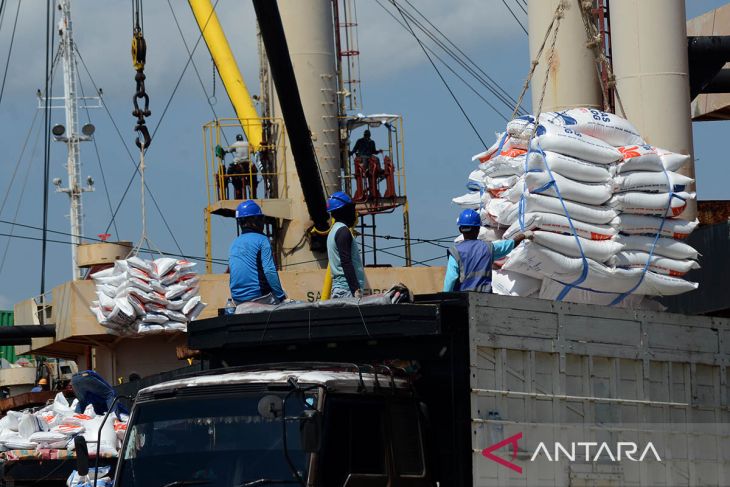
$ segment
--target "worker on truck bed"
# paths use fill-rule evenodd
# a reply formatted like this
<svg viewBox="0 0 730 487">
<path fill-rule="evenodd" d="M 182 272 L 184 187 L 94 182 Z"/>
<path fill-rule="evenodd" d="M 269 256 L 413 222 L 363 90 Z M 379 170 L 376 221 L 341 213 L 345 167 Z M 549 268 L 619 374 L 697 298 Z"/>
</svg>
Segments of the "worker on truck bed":
<svg viewBox="0 0 730 487">
<path fill-rule="evenodd" d="M 514 239 L 485 242 L 478 239 L 481 222 L 480 216 L 475 210 L 467 209 L 462 212 L 457 221 L 459 229 L 465 239 L 447 251 L 448 261 L 444 283 L 443 292 L 462 291 L 491 292 L 492 272 L 492 266 L 493 262 L 507 255 L 526 237 L 522 234 L 517 234 Z"/>
<path fill-rule="evenodd" d="M 128 411 L 118 401 L 115 404 L 116 394 L 112 386 L 93 370 L 86 370 L 77 373 L 72 376 L 71 385 L 78 402 L 75 408 L 76 414 L 83 414 L 88 406 L 92 404 L 95 414 L 99 415 L 107 413 L 114 406 L 114 413 L 119 417 L 120 414 L 128 414 Z"/>
<path fill-rule="evenodd" d="M 229 252 L 230 286 L 232 299 L 238 304 L 245 302 L 254 302 L 264 304 L 277 304 L 286 299 L 286 295 L 282 288 L 272 254 L 271 246 L 267 237 L 263 234 L 264 222 L 264 215 L 260 207 L 252 200 L 248 200 L 239 204 L 236 210 L 236 217 L 241 233 L 233 242 Z"/>
<path fill-rule="evenodd" d="M 330 230 L 327 240 L 327 250 L 332 281 L 331 299 L 350 297 L 360 298 L 365 285 L 365 275 L 359 247 L 350 230 L 355 223 L 356 217 L 355 205 L 349 195 L 343 192 L 336 192 L 327 200 L 327 208 L 335 222 Z"/>
<path fill-rule="evenodd" d="M 46 378 L 40 378 L 38 381 L 36 386 L 31 389 L 31 392 L 43 392 L 43 391 L 48 389 L 47 384 L 48 386 L 48 382 Z"/>
</svg>

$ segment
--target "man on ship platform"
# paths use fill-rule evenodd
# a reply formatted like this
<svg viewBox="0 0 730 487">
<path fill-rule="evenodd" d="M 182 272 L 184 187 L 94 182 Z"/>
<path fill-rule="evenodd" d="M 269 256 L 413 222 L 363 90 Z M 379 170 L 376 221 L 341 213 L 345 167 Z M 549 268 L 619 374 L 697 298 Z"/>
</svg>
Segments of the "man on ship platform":
<svg viewBox="0 0 730 487">
<path fill-rule="evenodd" d="M 282 288 L 273 258 L 271 246 L 268 238 L 263 234 L 264 224 L 264 215 L 260 207 L 253 200 L 247 200 L 239 204 L 236 210 L 236 217 L 241 233 L 231 245 L 229 253 L 230 282 L 231 296 L 235 303 L 253 302 L 263 304 L 278 304 L 286 299 L 286 295 Z"/>
<path fill-rule="evenodd" d="M 327 237 L 327 250 L 332 281 L 331 299 L 351 297 L 361 298 L 365 284 L 365 274 L 358 244 L 352 235 L 350 228 L 355 224 L 356 216 L 356 209 L 353 200 L 345 192 L 336 192 L 330 196 L 327 202 L 327 210 L 335 221 Z"/>
<path fill-rule="evenodd" d="M 448 261 L 443 290 L 444 292 L 461 291 L 470 291 L 491 293 L 492 269 L 493 262 L 507 256 L 524 238 L 530 238 L 522 234 L 516 235 L 514 239 L 500 240 L 492 242 L 485 242 L 478 239 L 481 222 L 481 217 L 477 212 L 471 209 L 467 209 L 460 214 L 457 223 L 464 240 L 448 250 Z"/>
</svg>

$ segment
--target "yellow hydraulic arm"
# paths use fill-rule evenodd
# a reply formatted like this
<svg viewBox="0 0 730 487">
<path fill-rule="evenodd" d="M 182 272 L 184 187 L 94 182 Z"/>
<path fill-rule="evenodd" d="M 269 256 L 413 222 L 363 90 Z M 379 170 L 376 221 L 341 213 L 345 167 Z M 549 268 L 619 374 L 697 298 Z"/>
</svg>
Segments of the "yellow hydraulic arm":
<svg viewBox="0 0 730 487">
<path fill-rule="evenodd" d="M 234 58 L 229 45 L 210 0 L 188 0 L 191 8 L 201 31 L 238 118 L 242 120 L 242 127 L 245 133 L 252 151 L 259 151 L 262 141 L 262 123 L 258 113 Z"/>
</svg>

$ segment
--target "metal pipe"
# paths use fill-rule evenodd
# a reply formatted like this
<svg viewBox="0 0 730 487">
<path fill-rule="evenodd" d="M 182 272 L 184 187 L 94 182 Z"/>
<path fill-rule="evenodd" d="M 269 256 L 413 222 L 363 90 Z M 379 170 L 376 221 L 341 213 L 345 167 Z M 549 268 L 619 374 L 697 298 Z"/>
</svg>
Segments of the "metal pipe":
<svg viewBox="0 0 730 487">
<path fill-rule="evenodd" d="M 616 87 L 621 104 L 617 103 L 617 111 L 622 105 L 626 113 L 617 113 L 626 117 L 637 127 L 647 143 L 682 154 L 693 155 L 685 1 L 681 0 L 611 0 L 610 9 L 614 73 L 616 77 Z M 695 201 L 689 203 L 681 218 L 694 220 L 697 214 Z M 693 178 L 695 174 L 693 157 L 679 172 Z"/>
<path fill-rule="evenodd" d="M 15 326 L 0 327 L 0 339 L 15 339 L 30 338 L 51 337 L 55 337 L 55 325 L 13 325 Z"/>
<path fill-rule="evenodd" d="M 715 93 L 730 93 L 730 69 L 723 69 L 711 80 L 709 84 L 702 89 L 702 93 L 708 94 Z"/>
<path fill-rule="evenodd" d="M 528 0 L 528 20 L 530 59 L 535 60 L 545 37 L 546 32 L 553 19 L 558 4 L 564 1 L 565 8 L 556 44 L 556 51 L 552 66 L 547 67 L 552 39 L 552 33 L 548 38 L 545 49 L 531 81 L 533 112 L 537 111 L 546 74 L 549 69 L 549 78 L 542 108 L 543 112 L 569 109 L 577 107 L 592 107 L 601 109 L 603 105 L 600 84 L 597 71 L 595 58 L 591 50 L 587 46 L 587 35 L 582 19 L 579 0 Z"/>
<path fill-rule="evenodd" d="M 262 143 L 262 124 L 258 113 L 234 57 L 210 0 L 188 0 L 191 8 L 227 93 L 238 118 L 242 120 L 242 128 L 245 133 L 252 151 L 258 151 Z"/>
<path fill-rule="evenodd" d="M 325 195 L 316 154 L 312 141 L 312 137 L 302 103 L 289 49 L 277 3 L 275 0 L 253 0 L 261 34 L 268 56 L 272 75 L 283 115 L 292 152 L 306 207 L 316 229 L 322 232 L 329 230 L 329 216 L 327 212 Z"/>
</svg>

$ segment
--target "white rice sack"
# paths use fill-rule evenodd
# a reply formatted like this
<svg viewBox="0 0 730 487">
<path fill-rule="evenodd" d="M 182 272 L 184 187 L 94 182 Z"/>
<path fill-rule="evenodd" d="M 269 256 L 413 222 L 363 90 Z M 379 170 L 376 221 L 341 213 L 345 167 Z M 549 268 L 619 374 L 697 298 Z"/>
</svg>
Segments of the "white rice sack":
<svg viewBox="0 0 730 487">
<path fill-rule="evenodd" d="M 586 279 L 578 285 L 582 289 L 619 294 L 631 291 L 639 282 L 644 271 L 637 268 L 629 269 L 611 268 L 595 262 L 589 261 L 589 269 Z M 674 277 L 661 275 L 647 271 L 641 283 L 632 293 L 636 295 L 666 296 L 681 294 L 696 289 L 698 284 Z M 550 276 L 552 279 L 564 284 L 569 284 L 574 282 L 581 276 L 581 272 L 576 272 L 571 274 Z"/>
<path fill-rule="evenodd" d="M 591 304 L 603 306 L 608 306 L 617 298 L 618 294 L 614 293 L 601 293 L 576 287 L 569 290 L 562 301 L 570 303 Z M 539 294 L 539 298 L 553 301 L 557 299 L 565 288 L 565 284 L 546 278 L 543 282 Z M 643 309 L 646 299 L 644 295 L 631 295 L 627 296 L 613 307 L 624 309 Z"/>
<path fill-rule="evenodd" d="M 699 254 L 696 249 L 682 242 L 669 238 L 661 237 L 655 241 L 655 236 L 631 235 L 618 235 L 617 242 L 621 243 L 626 251 L 633 251 L 652 252 L 652 248 L 655 255 L 673 259 L 684 260 L 689 259 L 698 260 Z"/>
<path fill-rule="evenodd" d="M 89 308 L 90 310 L 95 316 L 98 322 L 101 324 L 107 323 L 107 315 L 104 314 L 101 308 L 93 306 Z"/>
<path fill-rule="evenodd" d="M 512 296 L 529 296 L 539 291 L 542 281 L 536 278 L 503 269 L 498 269 L 493 271 L 492 276 L 492 290 L 494 294 Z"/>
<path fill-rule="evenodd" d="M 524 197 L 524 214 L 537 212 L 544 213 L 551 213 L 565 216 L 565 210 L 566 208 L 571 219 L 596 224 L 605 224 L 609 223 L 617 216 L 617 212 L 612 208 L 608 206 L 602 206 L 588 205 L 565 200 L 561 203 L 559 199 L 554 197 L 527 193 Z M 511 224 L 518 220 L 519 204 L 513 204 L 510 214 L 503 215 L 501 223 Z"/>
<path fill-rule="evenodd" d="M 149 293 L 153 292 L 153 289 L 147 281 L 139 278 L 133 277 L 128 277 L 122 289 L 130 287 L 134 287 L 143 291 Z"/>
<path fill-rule="evenodd" d="M 624 248 L 621 244 L 612 240 L 604 240 L 596 241 L 578 237 L 577 238 L 580 243 L 580 249 L 575 236 L 569 235 L 562 235 L 550 232 L 536 231 L 533 235 L 533 241 L 538 244 L 555 251 L 570 257 L 581 257 L 581 248 L 583 253 L 588 258 L 600 262 L 607 262 Z"/>
<path fill-rule="evenodd" d="M 98 285 L 96 286 L 97 292 L 102 293 L 111 298 L 112 298 L 116 297 L 117 293 L 117 286 L 106 284 L 102 284 L 104 285 Z"/>
<path fill-rule="evenodd" d="M 202 301 L 197 303 L 193 309 L 187 312 L 186 315 L 188 321 L 192 321 L 196 319 L 202 312 L 207 306 L 207 304 L 202 302 Z M 171 324 L 174 326 L 174 323 Z"/>
<path fill-rule="evenodd" d="M 33 450 L 37 448 L 38 444 L 34 442 L 29 441 L 22 438 L 3 441 L 3 445 L 9 450 Z"/>
<path fill-rule="evenodd" d="M 655 148 L 656 151 L 660 158 L 665 169 L 669 171 L 677 171 L 687 163 L 688 163 L 692 156 L 681 154 L 676 153 L 663 149 L 659 148 Z"/>
<path fill-rule="evenodd" d="M 40 431 L 34 433 L 29 436 L 29 441 L 39 443 L 52 443 L 67 440 L 67 435 L 58 432 L 46 431 Z"/>
<path fill-rule="evenodd" d="M 475 191 L 473 191 L 458 197 L 453 198 L 452 202 L 463 208 L 468 209 L 475 209 L 479 208 L 482 202 L 482 197 L 480 193 Z"/>
<path fill-rule="evenodd" d="M 653 255 L 649 266 L 650 270 L 660 274 L 678 277 L 683 276 L 691 270 L 700 268 L 700 266 L 695 260 L 679 260 Z M 622 251 L 617 254 L 614 261 L 616 267 L 625 268 L 638 268 L 643 269 L 650 257 L 650 253 L 639 251 Z"/>
<path fill-rule="evenodd" d="M 152 262 L 146 260 L 136 256 L 134 256 L 127 259 L 126 260 L 130 268 L 135 268 L 143 271 L 148 274 L 153 274 L 154 270 Z"/>
<path fill-rule="evenodd" d="M 113 308 L 114 304 L 114 297 L 111 297 L 106 294 L 102 292 L 97 291 L 97 295 L 99 303 L 99 307 L 109 311 Z"/>
<path fill-rule="evenodd" d="M 574 108 L 554 114 L 546 113 L 540 117 L 541 123 L 546 120 L 553 124 L 560 125 L 573 130 L 579 133 L 597 138 L 612 146 L 619 146 L 645 143 L 635 126 L 625 119 L 617 115 L 592 108 Z"/>
<path fill-rule="evenodd" d="M 142 318 L 143 324 L 164 324 L 169 321 L 169 317 L 164 314 L 160 314 L 151 312 L 145 314 Z"/>
<path fill-rule="evenodd" d="M 64 418 L 70 416 L 74 415 L 74 409 L 72 408 L 63 394 L 59 392 L 55 397 L 52 406 L 52 411 L 57 415 Z"/>
<path fill-rule="evenodd" d="M 522 179 L 530 192 L 542 195 L 558 197 L 558 189 L 563 199 L 580 203 L 595 205 L 601 205 L 610 199 L 612 195 L 612 186 L 608 183 L 581 183 L 564 177 L 557 173 L 553 173 L 551 178 L 550 173 L 543 171 L 527 172 Z M 519 182 L 503 195 L 512 202 L 518 202 L 524 191 L 524 185 Z M 548 186 L 553 179 L 556 184 Z"/>
<path fill-rule="evenodd" d="M 123 327 L 131 325 L 136 320 L 136 313 L 126 297 L 116 298 L 114 308 L 107 317 L 107 321 L 120 326 Z"/>
<path fill-rule="evenodd" d="M 542 152 L 530 152 L 527 158 L 528 170 L 532 170 L 542 171 L 548 168 L 553 172 L 577 181 L 597 183 L 609 182 L 611 178 L 611 174 L 607 166 L 592 163 L 550 151 Z"/>
<path fill-rule="evenodd" d="M 154 259 L 153 265 L 154 273 L 158 276 L 162 276 L 168 273 L 174 268 L 177 263 L 177 259 L 165 257 Z"/>
<path fill-rule="evenodd" d="M 655 235 L 662 228 L 661 236 L 677 239 L 685 239 L 694 231 L 699 224 L 698 220 L 692 221 L 673 219 L 665 219 L 662 227 L 663 218 L 644 215 L 628 214 L 621 214 L 617 219 L 616 223 L 619 230 L 623 233 L 630 235 Z"/>
<path fill-rule="evenodd" d="M 568 218 L 564 215 L 560 215 L 536 212 L 537 213 L 526 213 L 524 219 L 524 231 L 533 230 L 542 230 L 559 234 L 573 234 Z M 584 238 L 594 240 L 608 240 L 617 235 L 618 231 L 615 227 L 608 225 L 592 224 L 576 220 L 572 220 L 573 227 L 577 235 Z M 512 238 L 517 234 L 522 232 L 519 222 L 514 222 L 504 233 L 503 238 Z"/>
<path fill-rule="evenodd" d="M 146 312 L 145 304 L 142 302 L 136 294 L 129 294 L 127 297 L 128 301 L 134 310 L 136 315 L 137 316 L 143 316 Z"/>
<path fill-rule="evenodd" d="M 165 332 L 165 326 L 160 324 L 146 323 L 139 323 L 136 330 L 138 334 L 157 334 Z"/>
<path fill-rule="evenodd" d="M 496 141 L 485 151 L 475 155 L 472 157 L 472 161 L 476 162 L 477 161 L 481 163 L 487 162 L 497 155 L 497 152 L 500 148 L 507 140 L 507 133 L 497 133 L 496 136 Z"/>
<path fill-rule="evenodd" d="M 181 297 L 182 300 L 188 300 L 195 296 L 199 294 L 199 287 L 200 286 L 196 285 L 188 289 Z"/>
<path fill-rule="evenodd" d="M 620 193 L 613 196 L 609 203 L 611 207 L 624 213 L 633 214 L 674 217 L 678 216 L 686 209 L 687 201 L 695 199 L 695 193 L 688 193 L 684 192 L 676 193 L 659 193 L 655 194 L 636 192 L 630 192 L 626 193 Z"/>
<path fill-rule="evenodd" d="M 110 267 L 94 273 L 90 275 L 91 278 L 96 281 L 98 279 L 103 279 L 112 277 L 114 274 L 114 267 Z"/>
<path fill-rule="evenodd" d="M 515 186 L 520 179 L 519 176 L 512 176 L 490 177 L 485 177 L 485 187 L 490 194 L 491 197 L 499 198 L 507 190 Z"/>
<path fill-rule="evenodd" d="M 647 145 L 640 145 L 636 146 L 631 146 L 617 147 L 622 156 L 621 161 L 615 166 L 614 171 L 617 175 L 629 172 L 638 171 L 663 172 L 664 168 L 660 157 L 654 147 Z"/>
<path fill-rule="evenodd" d="M 488 203 L 486 207 L 489 217 L 492 220 L 498 224 L 508 226 L 512 224 L 517 219 L 517 204 L 509 201 L 503 198 L 492 198 Z"/>
<path fill-rule="evenodd" d="M 665 172 L 633 172 L 623 175 L 619 175 L 614 178 L 615 191 L 619 192 L 628 192 L 632 191 L 662 193 L 686 191 L 694 181 L 693 179 L 670 171 Z"/>
<path fill-rule="evenodd" d="M 6 424 L 8 429 L 12 431 L 18 431 L 19 423 L 23 416 L 23 413 L 18 411 L 11 411 L 13 410 L 7 412 L 5 418 L 9 418 Z"/>
<path fill-rule="evenodd" d="M 114 271 L 113 272 L 115 275 L 120 274 L 126 274 L 130 266 L 127 260 L 116 260 L 114 266 Z"/>
<path fill-rule="evenodd" d="M 568 257 L 533 242 L 525 241 L 509 254 L 506 263 L 501 267 L 505 270 L 516 272 L 540 279 L 547 276 L 578 273 L 583 267 L 583 259 Z"/>
<path fill-rule="evenodd" d="M 180 300 L 170 300 L 168 304 L 167 309 L 178 311 L 181 311 L 187 303 L 186 301 Z"/>
<path fill-rule="evenodd" d="M 484 174 L 484 175 L 489 177 L 518 176 L 524 174 L 525 168 L 526 154 L 522 154 L 515 157 L 500 156 L 491 161 L 480 165 L 480 169 Z"/>
<path fill-rule="evenodd" d="M 570 129 L 553 126 L 549 124 L 541 124 L 536 132 L 536 136 L 532 141 L 532 151 L 540 150 L 556 152 L 580 159 L 601 164 L 609 164 L 621 160 L 621 154 L 617 149 L 602 141 L 588 135 L 582 135 Z"/>
<path fill-rule="evenodd" d="M 37 432 L 44 430 L 43 426 L 38 418 L 31 414 L 25 413 L 19 421 L 18 424 L 18 432 L 23 439 L 29 440 L 32 435 Z"/>
<path fill-rule="evenodd" d="M 165 294 L 165 298 L 169 300 L 173 300 L 180 297 L 187 291 L 189 287 L 184 284 L 176 284 L 167 288 L 167 292 Z"/>
<path fill-rule="evenodd" d="M 145 271 L 141 269 L 134 267 L 130 267 L 126 274 L 128 279 L 135 278 L 147 283 L 149 283 L 153 278 L 153 274 Z"/>
<path fill-rule="evenodd" d="M 162 314 L 166 316 L 169 320 L 174 321 L 185 323 L 189 320 L 188 319 L 185 314 L 182 313 L 177 311 L 166 309 L 167 310 L 163 310 Z"/>
</svg>

